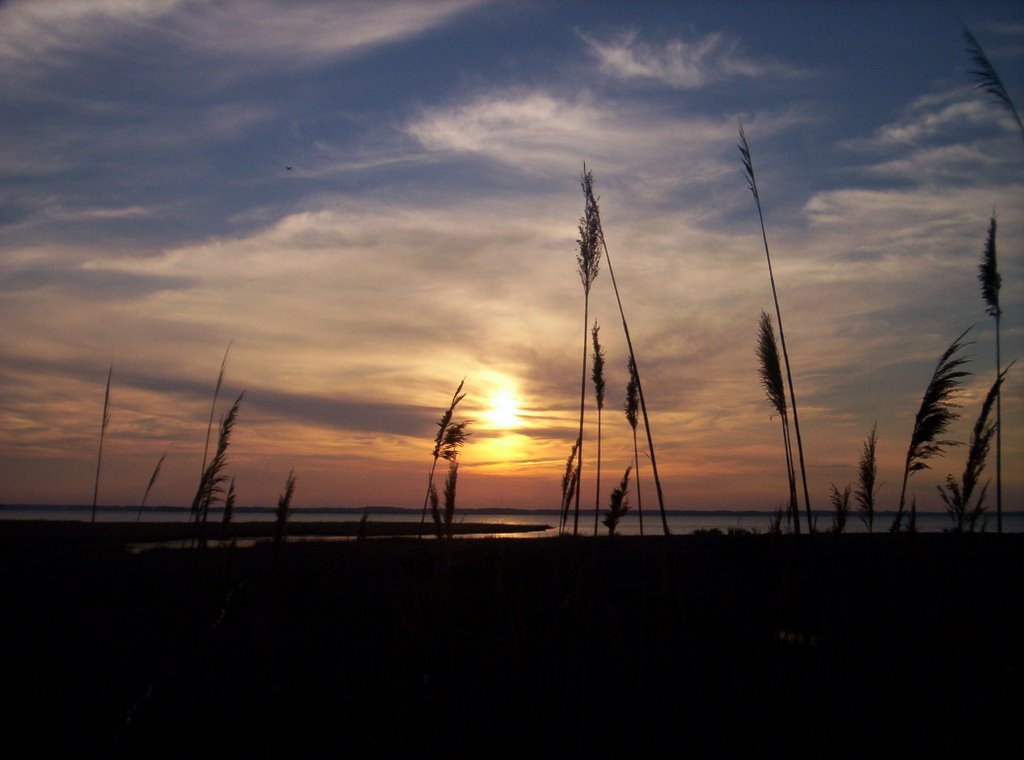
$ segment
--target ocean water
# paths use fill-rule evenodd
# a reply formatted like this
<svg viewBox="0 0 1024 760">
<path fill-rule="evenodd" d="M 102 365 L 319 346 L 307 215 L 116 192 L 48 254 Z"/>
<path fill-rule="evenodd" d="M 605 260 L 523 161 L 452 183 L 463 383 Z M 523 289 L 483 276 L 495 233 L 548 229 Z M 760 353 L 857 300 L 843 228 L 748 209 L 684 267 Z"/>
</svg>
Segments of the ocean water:
<svg viewBox="0 0 1024 760">
<path fill-rule="evenodd" d="M 669 510 L 666 516 L 670 532 L 675 535 L 691 534 L 697 531 L 749 531 L 767 534 L 774 513 L 766 511 L 733 511 Z M 522 538 L 556 537 L 559 515 L 555 510 L 467 510 L 456 514 L 456 521 L 548 525 L 547 530 L 507 535 Z M 8 505 L 0 508 L 0 520 L 45 520 L 90 521 L 91 506 L 47 505 Z M 137 507 L 97 507 L 96 520 L 103 522 L 183 522 L 188 520 L 188 507 L 145 507 L 140 517 Z M 298 522 L 340 522 L 359 521 L 364 511 L 360 509 L 294 508 L 288 520 Z M 923 533 L 938 533 L 950 529 L 953 524 L 946 512 L 918 512 L 916 529 Z M 421 510 L 401 510 L 394 508 L 371 508 L 370 522 L 419 522 Z M 234 521 L 273 521 L 274 509 L 265 507 L 241 507 L 236 510 Z M 620 521 L 616 533 L 622 535 L 641 535 L 641 514 L 632 509 Z M 645 509 L 642 516 L 644 535 L 662 535 L 662 523 L 658 510 Z M 1003 513 L 1003 532 L 1024 533 L 1024 511 Z M 585 536 L 594 534 L 594 511 L 580 513 L 578 533 Z M 890 511 L 875 515 L 874 532 L 886 533 L 894 516 Z M 846 533 L 868 533 L 867 528 L 855 512 L 847 521 Z M 822 512 L 816 515 L 817 531 L 829 531 L 832 524 L 832 513 Z M 985 532 L 996 532 L 995 513 L 985 515 L 982 528 Z M 607 528 L 601 523 L 602 513 L 597 524 L 597 535 L 607 535 Z M 210 522 L 220 522 L 220 511 L 210 514 Z M 431 531 L 429 514 L 425 531 Z M 569 523 L 571 533 L 572 518 L 570 514 Z M 803 518 L 800 529 L 805 530 Z"/>
</svg>

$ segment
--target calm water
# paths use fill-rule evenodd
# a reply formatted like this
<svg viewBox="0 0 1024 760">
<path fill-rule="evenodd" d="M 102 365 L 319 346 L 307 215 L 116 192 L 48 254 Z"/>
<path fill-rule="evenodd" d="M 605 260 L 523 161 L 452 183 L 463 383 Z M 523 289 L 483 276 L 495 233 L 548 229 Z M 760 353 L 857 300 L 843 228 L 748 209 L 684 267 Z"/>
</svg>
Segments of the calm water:
<svg viewBox="0 0 1024 760">
<path fill-rule="evenodd" d="M 726 534 L 731 528 L 767 533 L 773 512 L 672 511 L 666 515 L 670 531 L 678 536 L 700 530 L 718 530 Z M 524 538 L 557 536 L 558 514 L 553 511 L 524 511 L 500 514 L 465 513 L 455 516 L 457 520 L 488 523 L 543 524 L 550 526 L 546 531 L 510 535 Z M 88 521 L 91 515 L 90 506 L 44 506 L 12 505 L 0 509 L 0 519 L 24 520 L 29 519 Z M 362 510 L 340 509 L 309 509 L 295 508 L 288 517 L 290 521 L 309 522 L 359 521 Z M 187 521 L 189 512 L 188 508 L 146 507 L 140 519 L 144 522 L 166 522 Z M 946 513 L 918 513 L 917 524 L 919 532 L 942 532 L 953 525 Z M 97 522 L 135 521 L 139 514 L 137 508 L 101 507 L 97 509 Z M 371 513 L 369 520 L 373 522 L 396 522 L 419 521 L 419 509 L 399 512 Z M 270 508 L 239 508 L 234 519 L 238 521 L 269 521 L 274 519 L 274 510 Z M 640 515 L 633 509 L 622 519 L 616 532 L 622 535 L 640 535 Z M 1024 512 L 1003 512 L 1003 532 L 1024 533 Z M 660 516 L 656 509 L 643 511 L 644 535 L 660 535 L 662 531 Z M 581 535 L 592 535 L 594 531 L 594 512 L 580 514 L 579 531 Z M 874 532 L 887 532 L 893 517 L 892 513 L 876 514 Z M 846 531 L 852 533 L 866 533 L 867 529 L 857 516 L 853 515 L 847 522 Z M 830 529 L 832 518 L 830 512 L 817 515 L 817 528 L 823 531 Z M 996 525 L 995 514 L 987 515 L 984 530 L 994 533 Z M 598 533 L 603 536 L 608 530 L 599 522 Z M 212 523 L 221 520 L 218 512 L 210 515 Z"/>
</svg>

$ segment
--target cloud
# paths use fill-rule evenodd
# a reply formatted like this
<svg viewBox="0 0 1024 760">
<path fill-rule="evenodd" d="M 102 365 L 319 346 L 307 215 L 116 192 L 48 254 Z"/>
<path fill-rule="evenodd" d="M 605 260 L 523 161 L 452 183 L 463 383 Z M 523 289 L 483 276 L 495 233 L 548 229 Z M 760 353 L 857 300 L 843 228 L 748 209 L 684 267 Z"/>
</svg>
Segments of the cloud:
<svg viewBox="0 0 1024 760">
<path fill-rule="evenodd" d="M 737 169 L 733 154 L 737 119 L 732 115 L 675 117 L 653 107 L 593 98 L 585 93 L 571 98 L 543 89 L 517 89 L 478 96 L 458 104 L 424 109 L 404 127 L 429 153 L 479 156 L 522 172 L 553 178 L 578 173 L 584 161 L 603 173 L 637 178 L 652 198 L 666 191 L 665 185 L 701 184 L 706 185 Z M 758 114 L 752 121 L 760 135 L 775 134 L 807 119 L 800 111 Z"/>
<path fill-rule="evenodd" d="M 636 32 L 626 32 L 609 41 L 601 41 L 580 33 L 590 53 L 597 61 L 601 72 L 614 78 L 626 80 L 635 79 L 651 80 L 676 89 L 695 90 L 735 78 L 792 77 L 801 75 L 795 68 L 775 62 L 751 60 L 742 54 L 739 40 L 727 38 L 719 33 L 711 33 L 691 42 L 673 40 L 659 46 L 638 42 Z"/>
<path fill-rule="evenodd" d="M 0 63 L 20 65 L 23 71 L 43 70 L 61 65 L 65 57 L 80 51 L 100 49 L 150 35 L 201 54 L 222 58 L 245 59 L 248 69 L 288 65 L 308 65 L 413 36 L 448 20 L 459 13 L 481 4 L 481 0 L 439 0 L 435 2 L 354 0 L 344 3 L 310 0 L 289 3 L 284 14 L 280 4 L 269 0 L 230 0 L 218 3 L 193 2 L 189 0 L 69 0 L 62 2 L 13 2 L 0 9 Z"/>
</svg>

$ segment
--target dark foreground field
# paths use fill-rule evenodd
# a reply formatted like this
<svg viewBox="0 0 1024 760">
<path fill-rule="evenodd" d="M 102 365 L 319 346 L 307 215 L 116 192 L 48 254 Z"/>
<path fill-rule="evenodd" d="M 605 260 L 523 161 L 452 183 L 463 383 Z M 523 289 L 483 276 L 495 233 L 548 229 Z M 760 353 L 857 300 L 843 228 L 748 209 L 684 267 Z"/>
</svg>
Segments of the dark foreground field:
<svg viewBox="0 0 1024 760">
<path fill-rule="evenodd" d="M 1021 745 L 1024 626 L 1021 612 L 1024 536 L 885 535 L 832 537 L 690 536 L 664 538 L 455 540 L 448 546 L 412 539 L 293 543 L 282 547 L 164 549 L 130 554 L 116 540 L 27 533 L 0 522 L 2 701 L 0 708 L 8 747 L 23 737 L 37 754 L 52 746 L 65 757 L 98 750 L 177 755 L 305 754 L 318 748 L 369 755 L 566 750 L 626 754 L 653 750 L 669 756 L 777 754 L 781 750 L 809 756 L 1011 756 Z"/>
</svg>

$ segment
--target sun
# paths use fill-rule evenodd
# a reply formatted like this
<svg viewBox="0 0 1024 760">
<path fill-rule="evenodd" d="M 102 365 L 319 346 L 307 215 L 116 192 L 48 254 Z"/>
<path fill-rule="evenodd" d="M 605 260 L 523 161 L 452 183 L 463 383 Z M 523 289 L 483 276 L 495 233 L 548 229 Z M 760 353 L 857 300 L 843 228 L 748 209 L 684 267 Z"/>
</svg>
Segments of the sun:
<svg viewBox="0 0 1024 760">
<path fill-rule="evenodd" d="M 518 401 L 510 391 L 501 391 L 492 396 L 490 403 L 490 408 L 486 413 L 487 422 L 494 428 L 507 430 L 519 427 L 523 423 L 518 414 Z"/>
</svg>

